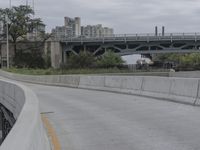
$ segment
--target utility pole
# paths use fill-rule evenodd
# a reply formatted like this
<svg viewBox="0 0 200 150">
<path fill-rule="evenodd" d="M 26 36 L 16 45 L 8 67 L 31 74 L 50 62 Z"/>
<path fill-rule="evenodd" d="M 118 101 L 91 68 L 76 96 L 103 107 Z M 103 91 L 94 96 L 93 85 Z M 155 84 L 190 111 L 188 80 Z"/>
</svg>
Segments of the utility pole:
<svg viewBox="0 0 200 150">
<path fill-rule="evenodd" d="M 10 9 L 12 5 L 11 0 L 9 0 L 9 7 Z"/>
<path fill-rule="evenodd" d="M 8 29 L 9 31 L 8 22 L 8 15 L 7 18 L 6 30 L 7 44 L 7 49 L 6 47 L 7 53 L 7 69 L 9 69 L 9 33 Z"/>
<path fill-rule="evenodd" d="M 7 13 L 6 23 L 7 21 L 6 26 L 6 30 L 7 44 L 6 48 L 7 54 L 7 68 L 8 70 L 10 66 L 9 59 L 9 30 L 8 21 L 9 17 L 8 19 L 8 15 Z M 11 9 L 11 0 L 9 0 L 9 9 Z"/>
<path fill-rule="evenodd" d="M 28 0 L 26 0 L 26 6 L 28 6 Z"/>
<path fill-rule="evenodd" d="M 35 2 L 36 1 L 32 0 L 32 8 L 35 13 Z"/>
</svg>

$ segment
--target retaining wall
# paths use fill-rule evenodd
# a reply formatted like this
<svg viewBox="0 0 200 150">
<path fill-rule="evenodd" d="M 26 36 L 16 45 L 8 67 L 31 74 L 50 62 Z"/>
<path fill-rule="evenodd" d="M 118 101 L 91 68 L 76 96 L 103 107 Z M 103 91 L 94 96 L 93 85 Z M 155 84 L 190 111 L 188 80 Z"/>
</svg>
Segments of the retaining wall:
<svg viewBox="0 0 200 150">
<path fill-rule="evenodd" d="M 42 123 L 41 118 L 39 111 L 39 107 L 38 100 L 36 96 L 31 90 L 24 86 L 13 82 L 0 80 L 0 102 L 8 109 L 14 114 L 14 119 L 15 117 L 16 121 L 13 127 L 0 147 L 0 150 L 50 150 L 50 145 L 44 128 Z"/>
<path fill-rule="evenodd" d="M 98 76 L 92 75 L 88 76 L 84 75 L 57 75 L 53 76 L 49 75 L 45 76 L 34 76 L 14 74 L 2 71 L 0 71 L 0 75 L 11 79 L 35 83 L 50 85 L 62 86 L 80 88 L 99 90 L 115 92 L 151 97 L 163 100 L 167 100 L 194 105 L 200 105 L 200 79 L 190 78 L 174 78 L 164 77 L 130 76 Z"/>
</svg>

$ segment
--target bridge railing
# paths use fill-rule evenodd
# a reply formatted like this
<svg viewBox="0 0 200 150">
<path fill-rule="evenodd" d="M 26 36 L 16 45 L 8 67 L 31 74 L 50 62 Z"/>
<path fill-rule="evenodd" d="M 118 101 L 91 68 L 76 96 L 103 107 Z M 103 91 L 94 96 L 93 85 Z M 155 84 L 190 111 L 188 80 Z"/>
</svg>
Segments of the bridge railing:
<svg viewBox="0 0 200 150">
<path fill-rule="evenodd" d="M 150 33 L 148 34 L 116 34 L 104 36 L 92 37 L 79 36 L 79 37 L 58 37 L 55 39 L 60 41 L 75 42 L 98 42 L 115 41 L 152 41 L 169 40 L 200 40 L 200 33 L 165 33 L 164 35 L 160 34 L 156 35 L 154 33 Z"/>
</svg>

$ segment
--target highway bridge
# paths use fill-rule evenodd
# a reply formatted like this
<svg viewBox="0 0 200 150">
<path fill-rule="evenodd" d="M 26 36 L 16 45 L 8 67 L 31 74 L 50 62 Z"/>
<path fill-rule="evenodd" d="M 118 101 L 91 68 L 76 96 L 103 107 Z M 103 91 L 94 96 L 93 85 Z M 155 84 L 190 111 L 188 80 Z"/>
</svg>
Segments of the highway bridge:
<svg viewBox="0 0 200 150">
<path fill-rule="evenodd" d="M 163 34 L 157 34 L 159 35 L 151 34 L 121 34 L 109 36 L 93 37 L 82 37 L 84 36 L 76 37 L 67 37 L 55 38 L 53 37 L 44 43 L 44 52 L 51 54 L 51 63 L 53 68 L 58 68 L 66 62 L 67 57 L 72 53 L 78 55 L 82 51 L 88 51 L 92 53 L 97 56 L 104 54 L 107 50 L 111 50 L 118 54 L 122 56 L 127 55 L 136 54 L 140 54 L 147 57 L 151 58 L 151 54 L 164 53 L 196 53 L 200 52 L 200 33 L 167 33 Z M 0 41 L 0 47 L 2 58 L 6 58 L 6 45 L 5 41 Z M 10 54 L 12 54 L 12 47 L 10 50 Z M 11 59 L 14 56 L 10 55 Z"/>
<path fill-rule="evenodd" d="M 159 35 L 151 34 L 118 34 L 110 36 L 94 37 L 82 37 L 84 36 L 76 37 L 64 37 L 57 39 L 53 39 L 61 42 L 64 52 L 68 54 L 68 53 L 73 52 L 71 53 L 77 54 L 82 50 L 86 50 L 91 52 L 95 55 L 100 55 L 104 53 L 108 49 L 112 50 L 121 55 L 140 54 L 144 54 L 167 53 L 188 53 L 199 52 L 200 50 L 200 33 L 168 33 L 164 34 L 157 34 Z"/>
<path fill-rule="evenodd" d="M 39 76 L 16 75 L 0 71 L 0 76 L 24 82 L 18 83 L 2 78 L 0 81 L 0 96 L 5 93 L 4 100 L 9 99 L 8 95 L 15 96 L 16 100 L 20 102 L 23 97 L 22 90 L 24 91 L 27 99 L 19 116 L 16 120 L 15 124 L 8 136 L 0 147 L 0 150 L 8 150 L 16 148 L 22 150 L 50 150 L 44 136 L 43 129 L 40 123 L 39 111 L 42 117 L 50 140 L 52 149 L 57 150 L 198 150 L 200 147 L 199 139 L 200 135 L 199 125 L 200 126 L 200 107 L 196 107 L 200 105 L 200 79 L 160 77 L 108 76 Z M 37 100 L 31 91 L 27 90 L 23 84 L 32 89 L 37 95 L 39 103 L 39 110 L 37 108 Z M 22 88 L 19 92 L 18 86 Z M 14 99 L 13 97 L 10 102 Z"/>
</svg>

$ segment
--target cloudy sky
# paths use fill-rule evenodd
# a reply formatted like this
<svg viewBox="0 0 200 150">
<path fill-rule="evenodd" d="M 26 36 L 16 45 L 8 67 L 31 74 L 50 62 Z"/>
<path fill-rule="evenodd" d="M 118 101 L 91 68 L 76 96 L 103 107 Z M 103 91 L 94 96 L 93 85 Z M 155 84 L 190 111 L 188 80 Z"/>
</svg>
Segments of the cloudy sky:
<svg viewBox="0 0 200 150">
<path fill-rule="evenodd" d="M 113 27 L 115 29 L 115 33 L 150 33 L 154 32 L 154 27 L 155 25 L 159 26 L 161 31 L 161 26 L 166 26 L 166 32 L 200 32 L 200 0 L 35 0 L 35 11 L 37 17 L 41 17 L 47 26 L 47 31 L 51 31 L 52 28 L 58 25 L 64 25 L 63 17 L 66 16 L 74 17 L 76 16 L 80 16 L 82 20 L 82 25 L 91 24 L 102 24 L 105 26 Z M 26 0 L 12 0 L 12 5 L 16 6 L 22 4 L 26 4 Z M 0 0 L 0 7 L 4 8 L 9 6 L 9 0 Z M 32 0 L 29 0 L 29 4 L 32 4 Z"/>
</svg>

